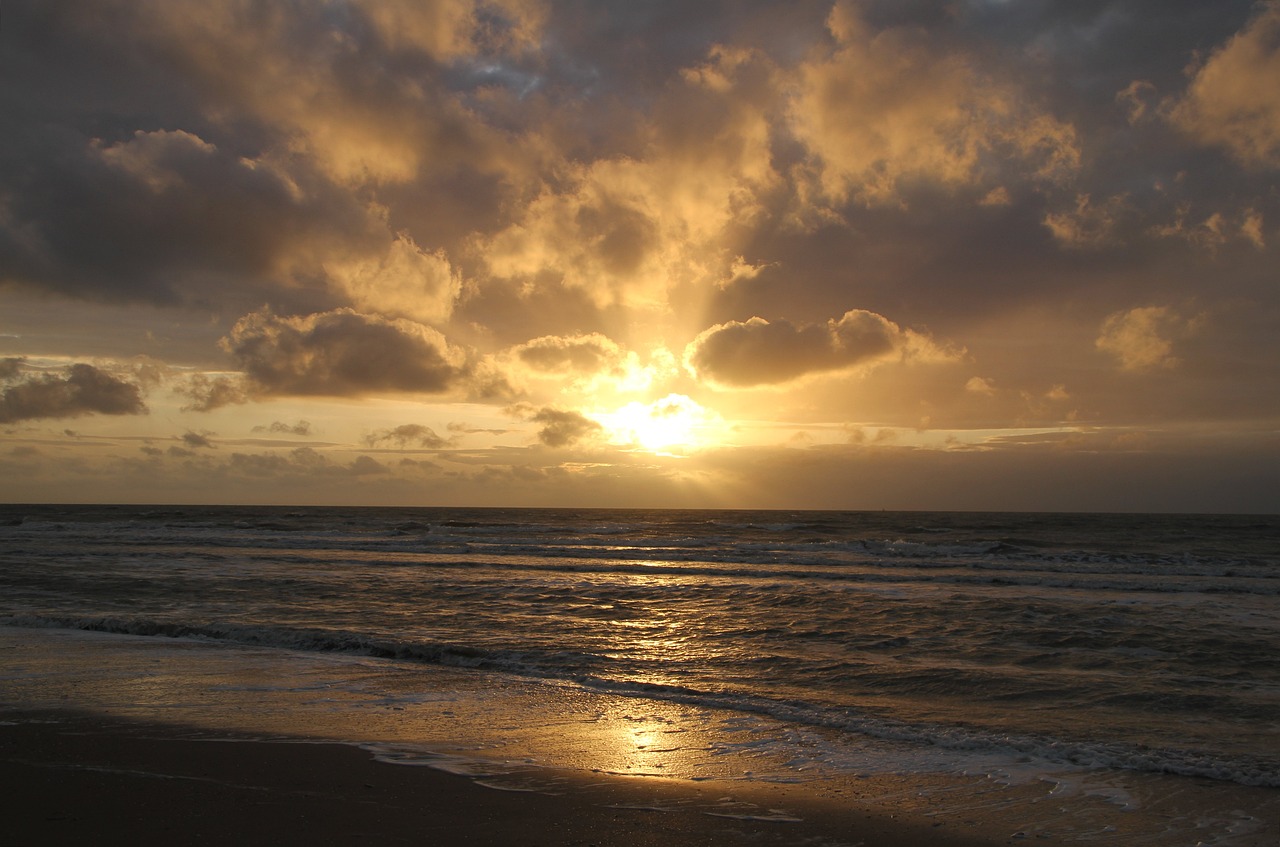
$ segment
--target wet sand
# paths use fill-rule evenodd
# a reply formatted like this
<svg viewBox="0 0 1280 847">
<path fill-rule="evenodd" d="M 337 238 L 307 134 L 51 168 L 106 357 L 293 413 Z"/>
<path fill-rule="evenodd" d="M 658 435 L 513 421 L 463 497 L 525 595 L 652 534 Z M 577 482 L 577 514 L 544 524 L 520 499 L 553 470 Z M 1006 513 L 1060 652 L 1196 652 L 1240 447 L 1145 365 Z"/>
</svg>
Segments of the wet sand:
<svg viewBox="0 0 1280 847">
<path fill-rule="evenodd" d="M 827 763 L 821 755 L 835 747 L 813 730 L 787 748 L 795 757 L 776 756 L 775 736 L 793 733 L 793 727 L 742 715 L 469 671 L 400 665 L 360 657 L 298 654 L 272 649 L 214 646 L 195 641 L 0 627 L 0 846 L 106 843 L 302 844 L 643 845 L 995 845 L 1087 843 L 1180 847 L 1197 843 L 1229 847 L 1275 846 L 1280 792 L 1219 781 L 1117 771 L 1048 772 L 1033 763 L 1028 774 L 920 767 L 920 751 L 909 745 L 870 744 L 863 760 Z"/>
<path fill-rule="evenodd" d="M 505 791 L 486 787 L 474 780 L 427 768 L 382 763 L 358 746 L 303 740 L 251 740 L 195 728 L 143 723 L 74 711 L 0 712 L 0 788 L 6 806 L 0 844 L 8 846 L 127 842 L 136 845 L 204 844 L 627 845 L 785 845 L 951 845 L 965 847 L 1005 842 L 977 840 L 938 824 L 906 822 L 862 808 L 846 808 L 804 797 L 788 797 L 786 788 L 730 786 L 608 776 L 582 776 L 554 791 Z"/>
</svg>

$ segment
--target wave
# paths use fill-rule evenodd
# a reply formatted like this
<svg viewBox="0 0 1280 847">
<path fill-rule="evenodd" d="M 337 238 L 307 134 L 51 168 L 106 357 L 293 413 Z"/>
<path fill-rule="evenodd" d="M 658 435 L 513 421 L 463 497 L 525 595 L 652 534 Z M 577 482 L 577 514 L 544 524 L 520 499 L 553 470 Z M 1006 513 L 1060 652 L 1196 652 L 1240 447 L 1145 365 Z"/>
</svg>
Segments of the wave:
<svg viewBox="0 0 1280 847">
<path fill-rule="evenodd" d="M 16 615 L 0 619 L 0 625 L 24 628 L 52 628 L 135 636 L 189 639 L 321 653 L 342 653 L 389 659 L 415 661 L 452 667 L 500 671 L 522 675 L 533 675 L 536 667 L 522 658 L 527 654 L 510 651 L 493 651 L 467 645 L 442 643 L 401 642 L 373 638 L 365 635 L 342 630 L 308 629 L 217 623 L 196 624 L 140 618 L 100 617 L 68 617 Z"/>
<path fill-rule="evenodd" d="M 81 544 L 78 557 L 114 556 L 118 545 L 128 545 L 130 556 L 138 560 L 197 556 L 211 558 L 219 551 L 248 560 L 264 556 L 280 562 L 338 561 L 349 567 L 505 568 L 530 572 L 653 574 L 659 566 L 665 577 L 868 583 L 890 582 L 1120 591 L 1280 595 L 1280 568 L 1275 561 L 1245 557 L 1093 551 L 1077 549 L 1033 549 L 1000 540 L 919 540 L 893 538 L 779 540 L 708 535 L 671 538 L 670 534 L 618 537 L 593 526 L 591 535 L 566 534 L 564 526 L 487 523 L 485 533 L 440 531 L 438 524 L 406 522 L 355 532 L 339 527 L 278 530 L 268 520 L 255 529 L 208 526 L 136 525 L 131 521 L 93 523 L 80 541 L 59 522 L 29 522 L 5 531 L 12 555 L 40 557 L 49 533 L 57 530 L 60 548 Z"/>
<path fill-rule="evenodd" d="M 388 660 L 503 673 L 552 684 L 571 684 L 604 693 L 758 715 L 801 726 L 835 730 L 871 739 L 917 745 L 963 754 L 994 755 L 1063 767 L 1108 768 L 1199 777 L 1251 786 L 1280 788 L 1280 761 L 1259 755 L 1225 756 L 1208 752 L 1107 741 L 1061 739 L 1038 735 L 1005 733 L 969 726 L 906 722 L 867 713 L 856 708 L 815 704 L 803 700 L 774 698 L 741 691 L 708 691 L 698 687 L 619 680 L 607 676 L 608 659 L 565 651 L 552 655 L 533 651 L 495 650 L 464 644 L 383 639 L 349 631 L 211 623 L 195 624 L 144 618 L 16 615 L 0 619 L 0 625 L 24 628 L 57 628 L 135 636 L 173 638 L 319 653 L 350 654 Z"/>
</svg>

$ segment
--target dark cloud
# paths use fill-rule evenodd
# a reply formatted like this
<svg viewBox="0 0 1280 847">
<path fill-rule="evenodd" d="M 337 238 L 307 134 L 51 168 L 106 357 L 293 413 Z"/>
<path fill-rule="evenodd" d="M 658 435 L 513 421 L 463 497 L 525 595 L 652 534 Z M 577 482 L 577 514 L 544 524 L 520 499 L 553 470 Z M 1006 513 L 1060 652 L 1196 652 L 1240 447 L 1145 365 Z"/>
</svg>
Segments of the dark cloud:
<svg viewBox="0 0 1280 847">
<path fill-rule="evenodd" d="M 394 428 L 373 433 L 365 437 L 364 442 L 371 447 L 386 443 L 394 444 L 401 447 L 412 445 L 433 449 L 446 447 L 450 445 L 451 441 L 438 435 L 433 429 L 427 426 L 418 424 L 406 424 Z"/>
<path fill-rule="evenodd" d="M 481 28 L 474 15 L 431 14 L 434 23 L 409 25 L 416 16 L 394 3 L 358 4 L 337 14 L 325 3 L 271 15 L 223 0 L 204 4 L 198 14 L 187 4 L 73 0 L 61 4 L 6 3 L 0 79 L 25 81 L 2 92 L 9 129 L 0 140 L 0 281 L 98 301 L 176 303 L 242 312 L 266 302 L 291 312 L 318 311 L 366 300 L 369 280 L 394 286 L 400 271 L 432 263 L 436 253 L 388 226 L 385 206 L 357 189 L 365 182 L 386 187 L 419 178 L 429 185 L 440 180 L 472 193 L 478 184 L 499 185 L 505 166 L 493 148 L 506 142 L 465 108 L 431 53 L 448 62 L 511 39 L 471 44 L 467 28 Z M 434 278 L 402 292 L 403 303 L 427 302 L 438 315 L 457 285 L 448 262 L 435 261 Z"/>
<path fill-rule="evenodd" d="M 63 375 L 39 374 L 6 387 L 0 397 L 0 423 L 46 418 L 68 418 L 91 414 L 122 415 L 139 415 L 147 412 L 139 387 L 88 364 L 79 363 L 69 366 Z"/>
<path fill-rule="evenodd" d="M 178 394 L 192 398 L 192 403 L 182 406 L 182 411 L 208 412 L 229 405 L 243 404 L 249 402 L 250 398 L 242 379 L 224 376 L 210 377 L 203 374 L 194 374 L 187 382 L 176 387 L 175 390 Z"/>
<path fill-rule="evenodd" d="M 233 453 L 228 460 L 228 468 L 238 475 L 257 477 L 271 477 L 286 473 L 295 469 L 295 465 L 288 458 L 275 453 L 251 454 L 241 453 Z"/>
<path fill-rule="evenodd" d="M 946 355 L 927 339 L 876 314 L 862 310 L 853 310 L 822 325 L 796 325 L 784 320 L 771 322 L 757 316 L 745 322 L 735 321 L 716 325 L 700 334 L 686 349 L 686 363 L 700 379 L 726 387 L 741 388 L 784 383 L 812 374 L 846 369 L 879 362 L 898 356 L 938 358 Z"/>
<path fill-rule="evenodd" d="M 305 192 L 296 182 L 302 175 L 287 174 L 268 162 L 253 162 L 184 130 L 137 131 L 130 137 L 111 142 L 90 138 L 55 141 L 56 155 L 36 154 L 20 185 L 0 178 L 10 197 L 0 231 L 0 280 L 101 301 L 201 302 L 214 281 L 224 302 L 268 296 L 276 301 L 321 308 L 334 302 L 325 289 L 290 287 L 296 273 L 316 273 L 325 255 L 361 254 L 378 249 L 378 225 L 359 204 L 320 183 Z"/>
<path fill-rule="evenodd" d="M 602 431 L 602 425 L 576 411 L 557 409 L 548 407 L 539 410 L 530 416 L 530 420 L 544 425 L 538 432 L 539 441 L 549 447 L 562 447 L 570 445 L 589 435 Z"/>
<path fill-rule="evenodd" d="M 374 459 L 366 455 L 360 455 L 346 468 L 355 476 L 386 474 L 390 473 L 390 469 L 386 466 Z"/>
<path fill-rule="evenodd" d="M 188 431 L 181 436 L 182 441 L 188 448 L 195 448 L 214 449 L 214 443 L 204 434 Z"/>
<path fill-rule="evenodd" d="M 360 455 L 348 464 L 336 463 L 323 454 L 310 447 L 300 447 L 286 454 L 272 453 L 255 454 L 233 453 L 221 469 L 235 476 L 262 478 L 339 478 L 389 474 L 391 469 L 367 455 Z"/>
<path fill-rule="evenodd" d="M 8 357 L 0 359 L 0 381 L 6 381 L 14 379 L 22 372 L 23 366 L 26 360 L 21 357 Z"/>
<path fill-rule="evenodd" d="M 449 432 L 465 434 L 482 433 L 496 435 L 505 434 L 511 430 L 503 428 L 481 428 L 465 422 L 450 422 L 446 427 Z"/>
<path fill-rule="evenodd" d="M 280 421 L 275 421 L 268 425 L 258 425 L 253 427 L 251 432 L 260 433 L 287 434 L 301 436 L 308 436 L 312 434 L 312 424 L 305 420 L 300 420 L 293 424 Z"/>
<path fill-rule="evenodd" d="M 279 317 L 265 311 L 248 315 L 237 323 L 223 344 L 244 372 L 254 391 L 264 395 L 309 395 L 352 396 L 381 392 L 409 392 L 442 393 L 457 384 L 467 374 L 463 357 L 449 346 L 441 334 L 430 328 L 404 320 L 391 320 L 346 309 L 294 318 Z"/>
</svg>

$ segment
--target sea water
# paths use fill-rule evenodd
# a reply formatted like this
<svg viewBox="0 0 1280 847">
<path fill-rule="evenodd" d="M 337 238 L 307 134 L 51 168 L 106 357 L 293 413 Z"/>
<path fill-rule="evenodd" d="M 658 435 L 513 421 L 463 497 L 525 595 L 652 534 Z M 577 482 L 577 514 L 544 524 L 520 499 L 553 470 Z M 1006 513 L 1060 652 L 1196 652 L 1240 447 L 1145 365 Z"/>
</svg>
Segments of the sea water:
<svg viewBox="0 0 1280 847">
<path fill-rule="evenodd" d="M 1 506 L 0 511 L 0 622 L 9 636 L 0 700 L 10 706 L 81 705 L 183 720 L 240 720 L 246 729 L 291 731 L 304 713 L 325 734 L 365 744 L 386 760 L 509 775 L 532 766 L 698 780 L 723 779 L 862 788 L 867 803 L 906 791 L 918 812 L 951 817 L 1007 803 L 1020 835 L 1151 844 L 1269 844 L 1280 799 L 1280 518 L 1272 516 L 1100 515 L 731 511 L 59 506 Z"/>
</svg>

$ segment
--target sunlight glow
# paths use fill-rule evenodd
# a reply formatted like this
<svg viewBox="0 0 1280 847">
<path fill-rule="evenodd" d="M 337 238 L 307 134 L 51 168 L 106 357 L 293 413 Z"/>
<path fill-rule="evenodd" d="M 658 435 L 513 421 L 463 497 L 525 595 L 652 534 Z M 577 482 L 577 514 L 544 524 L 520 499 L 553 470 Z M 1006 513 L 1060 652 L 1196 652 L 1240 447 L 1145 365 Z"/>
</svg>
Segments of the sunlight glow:
<svg viewBox="0 0 1280 847">
<path fill-rule="evenodd" d="M 674 393 L 652 403 L 631 402 L 612 412 L 593 415 L 605 428 L 612 443 L 627 445 L 654 452 L 676 449 L 694 449 L 709 444 L 708 430 L 717 424 L 718 417 L 687 396 Z"/>
</svg>

